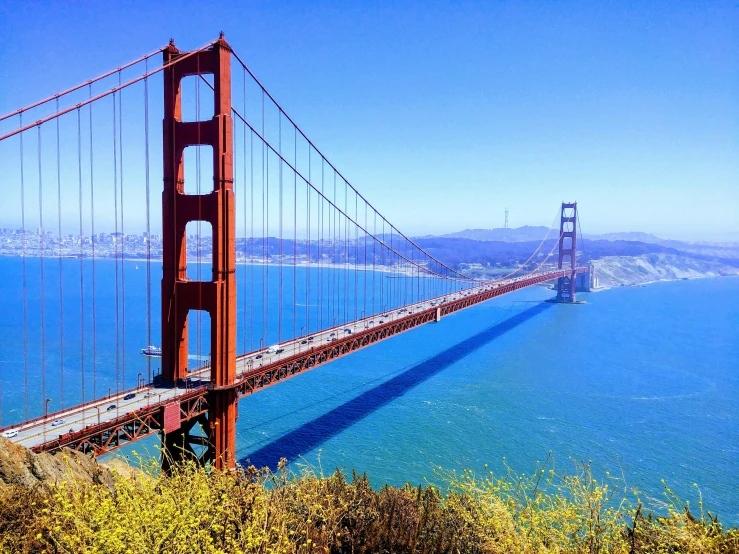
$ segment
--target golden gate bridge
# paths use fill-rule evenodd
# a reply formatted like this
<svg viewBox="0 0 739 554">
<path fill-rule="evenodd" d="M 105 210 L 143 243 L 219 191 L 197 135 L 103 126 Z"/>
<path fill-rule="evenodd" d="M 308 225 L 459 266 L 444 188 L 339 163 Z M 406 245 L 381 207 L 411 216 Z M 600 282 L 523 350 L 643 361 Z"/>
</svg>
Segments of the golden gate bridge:
<svg viewBox="0 0 739 554">
<path fill-rule="evenodd" d="M 401 333 L 502 295 L 549 281 L 556 281 L 556 302 L 575 303 L 577 287 L 590 270 L 576 265 L 578 219 L 576 203 L 562 203 L 547 234 L 525 263 L 493 279 L 476 279 L 442 263 L 394 226 L 339 172 L 276 101 L 222 36 L 194 51 L 180 51 L 173 43 L 91 80 L 0 117 L 0 157 L 4 165 L 4 196 L 19 216 L 21 228 L 14 234 L 21 263 L 20 298 L 23 316 L 22 362 L 14 368 L 14 397 L 22 400 L 22 415 L 0 430 L 5 436 L 36 451 L 55 451 L 67 447 L 98 455 L 153 434 L 162 435 L 163 465 L 186 458 L 228 469 L 234 466 L 238 399 Z M 161 339 L 161 372 L 153 371 L 151 359 L 131 361 L 131 336 L 144 337 L 149 345 Z M 145 233 L 135 243 L 126 232 L 132 219 L 145 224 Z M 145 295 L 146 314 L 132 313 L 131 294 Z M 145 266 L 145 282 L 132 278 L 131 257 Z M 101 354 L 103 340 L 115 345 L 113 356 Z M 161 255 L 161 285 L 155 283 Z M 114 278 L 102 268 L 114 263 Z M 131 366 L 140 370 L 133 386 Z M 195 328 L 195 353 L 189 340 Z"/>
</svg>

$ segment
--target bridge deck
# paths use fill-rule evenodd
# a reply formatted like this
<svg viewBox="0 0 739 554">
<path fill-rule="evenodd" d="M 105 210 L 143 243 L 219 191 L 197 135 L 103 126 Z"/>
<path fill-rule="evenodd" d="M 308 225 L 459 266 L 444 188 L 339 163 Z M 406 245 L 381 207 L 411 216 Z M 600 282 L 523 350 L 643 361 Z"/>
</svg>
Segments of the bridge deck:
<svg viewBox="0 0 739 554">
<path fill-rule="evenodd" d="M 154 384 L 120 392 L 114 395 L 0 430 L 18 430 L 13 441 L 37 451 L 56 451 L 63 447 L 99 454 L 111 451 L 125 444 L 164 430 L 164 407 L 178 405 L 180 421 L 186 421 L 209 411 L 207 393 L 211 389 L 208 365 L 189 372 L 189 380 L 176 386 Z M 237 358 L 237 392 L 240 397 L 254 393 L 271 385 L 395 335 L 463 309 L 516 290 L 566 276 L 570 270 L 555 270 L 483 285 L 372 316 L 290 341 L 280 345 L 282 352 L 273 354 L 258 351 Z M 576 273 L 584 273 L 588 268 L 577 268 Z M 136 395 L 128 401 L 125 397 L 131 394 Z"/>
</svg>

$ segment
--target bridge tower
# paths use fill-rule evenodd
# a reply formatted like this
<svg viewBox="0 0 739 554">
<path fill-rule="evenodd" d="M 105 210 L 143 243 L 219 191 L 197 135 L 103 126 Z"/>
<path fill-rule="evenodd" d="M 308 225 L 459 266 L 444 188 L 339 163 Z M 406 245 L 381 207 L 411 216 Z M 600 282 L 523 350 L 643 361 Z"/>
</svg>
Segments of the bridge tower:
<svg viewBox="0 0 739 554">
<path fill-rule="evenodd" d="M 172 40 L 164 52 L 163 191 L 162 364 L 162 381 L 175 384 L 187 377 L 188 351 L 188 313 L 192 310 L 203 310 L 209 312 L 211 324 L 211 389 L 208 395 L 208 418 L 201 421 L 209 438 L 190 437 L 187 426 L 180 428 L 179 404 L 165 407 L 164 468 L 172 460 L 177 461 L 194 452 L 188 443 L 208 444 L 203 461 L 210 461 L 220 468 L 232 468 L 234 464 L 237 400 L 234 386 L 236 374 L 236 294 L 235 271 L 235 226 L 233 180 L 233 149 L 231 107 L 231 48 L 222 36 L 211 48 L 192 54 L 178 51 Z M 213 241 L 212 276 L 211 281 L 192 281 L 187 278 L 186 224 L 192 221 L 204 221 L 211 224 Z M 214 115 L 211 120 L 182 122 L 182 105 L 181 82 L 184 77 L 212 74 L 214 89 Z M 184 194 L 184 148 L 197 145 L 211 145 L 213 154 L 213 190 L 204 194 Z"/>
<path fill-rule="evenodd" d="M 576 301 L 575 293 L 576 291 L 576 275 L 575 271 L 576 267 L 577 235 L 577 203 L 565 203 L 563 202 L 561 206 L 561 215 L 559 244 L 558 269 L 570 269 L 570 275 L 558 279 L 556 302 L 571 303 Z M 567 210 L 571 210 L 571 215 L 567 215 Z"/>
</svg>

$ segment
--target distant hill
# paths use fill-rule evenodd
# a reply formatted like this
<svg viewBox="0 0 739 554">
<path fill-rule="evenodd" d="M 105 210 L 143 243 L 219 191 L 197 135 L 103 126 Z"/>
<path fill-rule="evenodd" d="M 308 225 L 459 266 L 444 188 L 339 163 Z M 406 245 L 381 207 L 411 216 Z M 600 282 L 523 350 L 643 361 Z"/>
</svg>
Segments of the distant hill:
<svg viewBox="0 0 739 554">
<path fill-rule="evenodd" d="M 440 238 L 455 238 L 482 241 L 516 242 L 541 241 L 545 236 L 548 229 L 542 226 L 524 226 L 517 228 L 474 229 L 469 229 L 462 231 L 441 235 Z"/>
<path fill-rule="evenodd" d="M 541 241 L 547 233 L 547 228 L 540 226 L 523 226 L 516 228 L 471 229 L 440 235 L 427 235 L 423 237 L 417 237 L 426 239 L 433 238 L 466 239 L 480 241 L 505 242 L 509 243 L 520 242 Z M 616 232 L 600 234 L 584 234 L 583 238 L 587 240 L 602 240 L 614 242 L 621 241 L 636 242 L 659 245 L 682 250 L 687 249 L 705 248 L 711 246 L 721 249 L 728 248 L 734 250 L 739 246 L 739 242 L 717 242 L 701 241 L 691 242 L 668 239 L 664 239 L 650 233 L 635 231 L 629 232 Z M 556 238 L 558 234 L 558 228 L 549 233 L 549 238 Z"/>
<path fill-rule="evenodd" d="M 591 235 L 585 234 L 586 239 L 597 240 L 620 241 L 618 240 L 627 241 L 635 241 L 653 244 L 662 244 L 670 241 L 666 241 L 652 234 L 643 232 L 633 232 L 620 232 L 608 233 L 597 235 Z"/>
<path fill-rule="evenodd" d="M 531 241 L 479 241 L 471 239 L 438 237 L 415 238 L 417 244 L 436 258 L 454 267 L 459 267 L 463 264 L 499 265 L 506 267 L 523 262 L 540 246 L 541 238 Z M 606 256 L 636 256 L 653 253 L 678 254 L 678 250 L 656 244 L 631 241 L 586 240 L 579 244 L 579 260 L 584 263 L 592 259 L 596 259 Z M 532 262 L 537 263 L 556 247 L 557 237 L 550 236 Z"/>
</svg>

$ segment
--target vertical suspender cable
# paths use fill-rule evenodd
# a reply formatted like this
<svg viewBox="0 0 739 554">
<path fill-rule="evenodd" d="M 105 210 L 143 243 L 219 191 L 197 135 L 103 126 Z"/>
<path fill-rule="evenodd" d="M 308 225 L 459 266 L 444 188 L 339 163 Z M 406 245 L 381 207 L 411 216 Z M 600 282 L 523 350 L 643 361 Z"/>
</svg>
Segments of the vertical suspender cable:
<svg viewBox="0 0 739 554">
<path fill-rule="evenodd" d="M 318 255 L 319 265 L 318 269 L 319 273 L 319 296 L 317 309 L 319 309 L 319 329 L 323 330 L 323 319 L 324 309 L 323 298 L 324 294 L 323 281 L 323 267 L 324 229 L 324 204 L 325 200 L 324 193 L 325 164 L 323 158 L 321 158 L 321 197 L 318 199 L 320 212 L 319 214 L 320 222 L 319 224 L 320 230 L 318 249 Z"/>
<path fill-rule="evenodd" d="M 311 242 L 312 238 L 311 231 L 311 212 L 310 187 L 306 185 L 306 235 L 307 239 L 306 246 L 306 259 L 307 263 L 306 268 L 305 310 L 306 334 L 310 336 L 310 297 L 309 293 L 311 289 Z M 311 147 L 308 143 L 308 181 L 312 182 Z"/>
<path fill-rule="evenodd" d="M 244 308 L 244 328 L 243 332 L 244 340 L 244 353 L 251 351 L 246 341 L 247 333 L 247 318 L 248 296 L 246 292 L 246 278 L 247 268 L 246 249 L 248 228 L 246 219 L 248 214 L 246 204 L 247 204 L 246 185 L 247 180 L 246 173 L 246 123 L 243 124 L 244 130 L 244 190 L 240 193 L 244 198 Z M 244 117 L 246 117 L 246 71 L 242 68 L 241 72 L 243 80 L 244 106 Z"/>
<path fill-rule="evenodd" d="M 254 250 L 255 246 L 254 221 L 254 170 L 253 139 L 254 135 L 252 131 L 249 133 L 250 141 L 250 226 L 251 230 L 250 237 L 251 253 L 250 266 L 250 284 L 251 288 L 250 315 L 250 333 L 249 352 L 253 351 L 254 325 Z"/>
<path fill-rule="evenodd" d="M 85 404 L 85 319 L 84 296 L 84 255 L 83 236 L 84 232 L 83 223 L 83 195 L 82 172 L 82 162 L 81 113 L 80 107 L 77 110 L 77 142 L 78 164 L 78 184 L 79 232 L 80 262 L 79 266 L 80 276 L 79 280 L 80 304 L 80 371 L 81 393 L 81 403 Z"/>
<path fill-rule="evenodd" d="M 26 242 L 25 211 L 24 157 L 23 138 L 23 132 L 19 134 L 20 143 L 20 169 L 21 191 L 21 234 L 22 256 L 22 285 L 23 307 L 23 342 L 24 346 L 23 350 L 24 354 L 24 396 L 25 420 L 29 420 L 28 407 L 29 388 L 28 381 L 28 353 L 27 310 L 27 289 L 26 266 Z M 21 111 L 20 115 L 20 127 L 22 127 L 23 115 Z"/>
<path fill-rule="evenodd" d="M 59 118 L 56 120 L 56 142 L 57 164 L 57 208 L 58 230 L 58 263 L 59 285 L 59 342 L 60 348 L 59 359 L 60 363 L 59 367 L 60 371 L 60 402 L 62 410 L 65 404 L 64 399 L 64 324 L 63 313 L 62 248 L 61 215 L 61 166 Z M 59 106 L 58 99 L 57 97 L 56 106 L 59 112 Z"/>
<path fill-rule="evenodd" d="M 377 270 L 376 265 L 376 250 L 377 240 L 373 238 L 372 245 L 372 252 L 373 256 L 372 265 L 372 314 L 376 316 L 376 306 L 375 302 L 376 292 L 376 274 Z M 376 218 L 376 211 L 373 210 L 373 236 L 376 237 L 377 235 Z"/>
<path fill-rule="evenodd" d="M 385 263 L 385 249 L 384 244 L 381 248 L 381 263 L 383 271 L 383 274 L 380 280 L 380 301 L 381 309 L 384 313 L 385 309 L 385 284 L 386 280 L 385 271 L 386 264 Z M 383 218 L 381 218 L 382 226 L 382 239 L 384 243 L 386 241 L 385 234 L 385 227 Z"/>
<path fill-rule="evenodd" d="M 345 324 L 349 320 L 348 313 L 349 306 L 348 291 L 349 270 L 348 266 L 349 258 L 349 246 L 348 241 L 349 233 L 348 226 L 349 228 L 348 211 L 348 185 L 345 180 L 344 201 L 344 213 L 348 215 L 343 217 L 344 223 L 344 258 L 345 270 L 341 272 L 344 276 L 344 298 L 343 302 L 344 308 L 344 313 L 343 320 Z"/>
<path fill-rule="evenodd" d="M 125 308 L 125 243 L 124 212 L 124 174 L 123 151 L 123 125 L 122 102 L 123 90 L 120 90 L 118 97 L 119 127 L 119 145 L 120 153 L 119 157 L 120 169 L 120 192 L 121 242 L 121 368 L 122 372 L 121 379 L 122 385 L 125 390 L 126 387 L 125 372 L 126 368 L 125 359 L 125 331 L 126 327 Z M 119 86 L 121 83 L 121 74 L 119 70 Z"/>
<path fill-rule="evenodd" d="M 200 127 L 198 124 L 197 129 L 197 146 L 195 146 L 196 162 L 196 192 L 198 200 L 198 219 L 196 223 L 196 234 L 195 238 L 196 246 L 196 278 L 199 284 L 202 280 L 201 253 L 202 210 L 201 169 L 200 157 L 201 151 L 201 145 Z M 198 360 L 202 360 L 202 310 L 197 310 L 197 328 L 196 349 Z M 200 121 L 201 112 L 200 107 L 200 79 L 195 79 L 195 120 Z M 202 286 L 198 285 L 198 306 L 202 308 Z M 200 57 L 196 57 L 196 72 L 200 76 L 199 65 Z M 186 248 L 185 257 L 187 261 L 187 246 Z M 215 259 L 211 262 L 215 268 Z M 187 237 L 185 237 L 185 244 L 187 244 Z M 217 240 L 215 236 L 212 240 Z"/>
<path fill-rule="evenodd" d="M 280 158 L 279 162 L 278 179 L 278 234 L 279 246 L 278 250 L 279 254 L 278 291 L 278 343 L 282 342 L 283 303 L 283 171 L 282 150 L 282 114 L 278 110 L 278 153 Z"/>
<path fill-rule="evenodd" d="M 89 143 L 90 153 L 89 157 L 90 161 L 90 201 L 91 223 L 91 269 L 92 303 L 91 307 L 92 313 L 92 356 L 93 378 L 93 398 L 96 398 L 96 382 L 97 354 L 96 334 L 97 330 L 96 321 L 96 266 L 95 262 L 96 252 L 95 245 L 96 241 L 95 232 L 94 203 L 94 160 L 93 156 L 94 152 L 93 133 L 93 117 L 92 108 L 93 104 L 92 101 L 89 105 Z M 92 91 L 90 86 L 89 91 L 89 95 L 92 99 Z"/>
<path fill-rule="evenodd" d="M 39 252 L 40 274 L 40 296 L 41 356 L 42 400 L 46 405 L 46 369 L 45 364 L 46 360 L 45 337 L 45 293 L 44 270 L 44 239 L 43 210 L 42 171 L 41 128 L 40 126 L 37 127 L 38 135 L 38 179 L 39 201 Z"/>
<path fill-rule="evenodd" d="M 333 304 L 335 309 L 332 312 L 333 321 L 331 322 L 334 327 L 339 314 L 339 308 L 338 303 L 339 299 L 338 295 L 339 287 L 339 276 L 335 268 L 332 272 L 334 275 L 334 281 L 335 285 L 332 288 L 332 299 L 335 291 L 336 297 Z M 333 228 L 333 236 L 332 240 L 333 248 L 333 259 L 335 264 L 339 259 L 337 241 L 337 224 L 338 210 L 334 206 L 333 211 L 333 219 L 334 223 Z M 334 170 L 333 179 L 334 189 L 333 200 L 334 200 L 333 204 L 337 207 L 336 175 Z"/>
<path fill-rule="evenodd" d="M 266 313 L 265 320 L 266 335 L 265 338 L 265 346 L 269 346 L 269 287 L 270 283 L 269 281 L 270 271 L 271 255 L 269 241 L 269 192 L 270 188 L 269 175 L 269 150 L 266 150 L 266 166 L 265 170 L 266 176 L 266 205 L 265 224 L 267 236 L 266 235 L 267 247 L 266 274 L 266 295 L 264 301 Z"/>
<path fill-rule="evenodd" d="M 115 360 L 115 390 L 117 394 L 120 389 L 120 372 L 119 315 L 120 311 L 118 257 L 118 242 L 120 238 L 118 228 L 118 163 L 116 101 L 116 92 L 112 94 L 113 109 L 113 171 L 114 219 L 114 258 L 115 280 L 115 343 L 116 347 Z"/>
<path fill-rule="evenodd" d="M 145 145 L 145 181 L 146 203 L 146 281 L 147 325 L 146 329 L 147 339 L 147 345 L 151 345 L 151 240 L 150 211 L 150 170 L 149 147 L 149 106 L 148 77 L 144 79 L 144 123 Z M 152 383 L 151 366 L 151 357 L 146 355 L 147 371 L 147 383 Z M 148 74 L 148 58 L 145 65 Z"/>
<path fill-rule="evenodd" d="M 266 240 L 265 209 L 266 202 L 265 197 L 265 172 L 266 168 L 265 159 L 265 141 L 261 140 L 262 151 L 261 159 L 262 165 L 261 169 L 262 185 L 261 189 L 262 197 L 262 215 L 261 219 L 262 231 L 261 235 L 262 251 L 262 255 L 261 268 L 262 272 L 261 279 L 262 290 L 261 307 L 261 322 L 260 349 L 264 346 L 263 342 L 266 342 L 266 304 L 267 300 L 266 293 L 266 280 L 265 273 L 266 255 L 265 244 Z M 265 126 L 264 121 L 264 91 L 262 91 L 261 105 L 262 135 L 263 138 Z"/>
<path fill-rule="evenodd" d="M 297 338 L 297 252 L 297 172 L 293 171 L 294 176 L 293 185 L 293 260 L 293 339 Z M 297 129 L 294 127 L 294 164 L 297 169 Z"/>
<path fill-rule="evenodd" d="M 354 258 L 354 298 L 355 312 L 354 316 L 355 322 L 358 318 L 358 279 L 359 257 L 358 235 L 359 229 L 358 225 L 354 224 L 354 251 L 355 249 Z M 358 214 L 358 198 L 355 194 L 355 221 L 359 221 Z"/>
<path fill-rule="evenodd" d="M 364 228 L 365 229 L 363 242 L 364 250 L 363 260 L 364 262 L 364 273 L 363 275 L 364 281 L 363 308 L 366 316 L 368 311 L 367 306 L 368 297 L 367 292 L 367 238 L 368 222 L 367 213 L 368 209 L 367 204 L 365 201 L 364 206 L 365 215 Z"/>
<path fill-rule="evenodd" d="M 335 271 L 334 264 L 336 260 L 335 249 L 335 214 L 331 204 L 327 202 L 328 219 L 327 226 L 327 230 L 329 237 L 329 261 L 326 278 L 327 283 L 326 290 L 328 301 L 327 321 L 326 325 L 330 327 L 334 326 L 334 296 L 335 290 L 334 283 Z M 334 197 L 335 202 L 335 192 Z"/>
<path fill-rule="evenodd" d="M 390 258 L 392 266 L 392 276 L 397 277 L 395 274 L 397 271 L 396 263 L 393 245 L 393 230 L 391 226 L 389 227 L 390 237 L 390 243 L 389 250 L 388 254 Z M 388 290 L 388 295 L 389 297 L 388 302 L 392 309 L 396 308 L 395 307 L 394 300 L 395 296 L 394 293 L 397 283 L 397 278 L 392 278 L 389 283 Z M 383 217 L 383 224 L 385 221 Z"/>
</svg>

